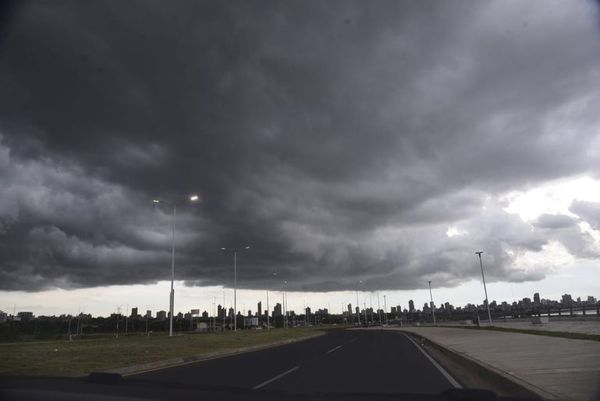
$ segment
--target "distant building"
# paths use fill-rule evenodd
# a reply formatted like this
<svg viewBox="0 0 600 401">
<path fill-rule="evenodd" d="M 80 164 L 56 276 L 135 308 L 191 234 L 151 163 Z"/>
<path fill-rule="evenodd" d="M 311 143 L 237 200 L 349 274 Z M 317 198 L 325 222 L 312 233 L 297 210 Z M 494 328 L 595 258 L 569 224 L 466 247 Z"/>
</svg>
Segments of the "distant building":
<svg viewBox="0 0 600 401">
<path fill-rule="evenodd" d="M 534 293 L 533 301 L 534 299 L 534 304 L 539 305 L 541 302 L 539 293 L 535 292 L 537 293 Z"/>
<path fill-rule="evenodd" d="M 152 312 L 151 310 L 147 310 L 146 313 L 145 317 L 148 318 L 152 318 Z"/>
<path fill-rule="evenodd" d="M 163 310 L 162 311 L 158 311 L 156 314 L 156 319 L 159 320 L 166 320 L 167 316 L 167 312 Z"/>
<path fill-rule="evenodd" d="M 352 314 L 352 306 L 350 302 L 347 306 L 348 315 L 351 316 Z"/>
<path fill-rule="evenodd" d="M 8 314 L 0 310 L 0 324 L 3 323 L 7 322 L 8 318 Z"/>
<path fill-rule="evenodd" d="M 282 316 L 282 305 L 279 303 L 277 303 L 274 308 L 273 313 L 273 317 L 280 316 Z"/>
<path fill-rule="evenodd" d="M 201 316 L 202 316 L 203 319 L 207 319 L 209 317 L 209 313 L 207 311 L 203 311 Z"/>
<path fill-rule="evenodd" d="M 228 313 L 228 317 L 233 319 L 234 315 L 234 310 L 233 308 L 229 308 Z"/>
<path fill-rule="evenodd" d="M 33 320 L 34 317 L 33 312 L 23 311 L 24 312 L 19 312 L 17 313 L 17 317 L 22 321 L 28 321 Z"/>
<path fill-rule="evenodd" d="M 414 304 L 413 300 L 409 300 L 409 312 L 412 313 L 415 311 Z"/>
<path fill-rule="evenodd" d="M 565 294 L 563 295 L 562 296 L 562 301 L 561 299 L 562 304 L 566 305 L 568 306 L 572 304 L 573 302 L 572 298 L 570 294 Z"/>
<path fill-rule="evenodd" d="M 597 301 L 596 298 L 592 296 L 588 296 L 587 298 L 587 302 L 590 304 L 594 304 L 598 302 Z"/>
<path fill-rule="evenodd" d="M 257 327 L 259 326 L 259 321 L 258 317 L 245 317 L 244 320 L 244 327 L 248 328 Z"/>
<path fill-rule="evenodd" d="M 262 314 L 262 303 L 260 300 L 257 305 L 257 315 L 259 318 Z"/>
<path fill-rule="evenodd" d="M 139 308 L 135 307 L 131 309 L 131 317 L 134 318 L 138 316 L 138 309 Z"/>
</svg>

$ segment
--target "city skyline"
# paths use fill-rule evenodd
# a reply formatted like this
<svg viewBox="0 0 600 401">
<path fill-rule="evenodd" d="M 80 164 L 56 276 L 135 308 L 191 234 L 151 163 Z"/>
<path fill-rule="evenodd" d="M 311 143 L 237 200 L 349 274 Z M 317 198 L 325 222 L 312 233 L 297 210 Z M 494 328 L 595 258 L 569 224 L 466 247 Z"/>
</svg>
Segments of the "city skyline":
<svg viewBox="0 0 600 401">
<path fill-rule="evenodd" d="M 373 313 L 383 313 L 397 316 L 415 313 L 428 314 L 431 310 L 431 302 L 423 304 L 420 308 L 416 306 L 413 300 L 409 300 L 405 305 L 394 305 L 388 306 L 365 304 L 361 307 L 357 307 L 351 303 L 346 305 L 346 310 L 342 308 L 339 313 L 317 304 L 314 309 L 310 306 L 306 305 L 298 311 L 292 309 L 284 310 L 282 303 L 277 302 L 270 310 L 262 309 L 262 302 L 258 301 L 256 309 L 238 310 L 237 317 L 253 317 L 266 318 L 267 314 L 273 318 L 284 315 L 295 316 L 306 316 L 314 314 L 320 315 L 325 314 L 344 316 L 350 321 L 358 322 L 357 314 L 369 313 L 373 321 Z M 583 306 L 588 307 L 592 315 L 595 309 L 597 315 L 600 307 L 600 303 L 596 297 L 590 295 L 582 297 L 565 293 L 558 299 L 543 298 L 536 292 L 532 296 L 510 302 L 491 300 L 490 306 L 494 312 L 536 311 L 541 313 L 563 309 L 565 316 L 569 313 L 568 309 L 575 306 L 579 307 Z M 39 317 L 76 317 L 80 316 L 104 318 L 118 316 L 133 318 L 150 318 L 165 321 L 171 314 L 165 310 L 141 310 L 137 306 L 123 311 L 120 309 L 106 316 L 87 314 L 82 311 L 75 315 L 67 314 L 57 315 L 37 315 L 31 311 L 20 311 L 14 310 L 12 314 L 0 309 L 0 323 L 5 322 L 7 318 L 26 320 Z M 193 309 L 186 311 L 174 311 L 177 319 L 185 319 L 198 318 L 202 319 L 213 318 L 220 319 L 224 322 L 232 318 L 235 312 L 233 308 L 219 304 L 212 310 Z M 481 304 L 456 305 L 448 301 L 434 305 L 434 311 L 455 312 L 460 313 L 477 311 L 484 312 L 486 305 L 485 299 Z"/>
<path fill-rule="evenodd" d="M 18 303 L 8 304 L 0 304 L 0 310 L 11 314 L 13 310 L 20 311 L 31 311 L 35 314 L 47 316 L 56 315 L 75 315 L 79 313 L 91 314 L 95 316 L 105 316 L 136 307 L 141 311 L 151 310 L 155 312 L 163 309 L 168 315 L 168 303 L 151 303 L 137 302 L 131 297 L 130 301 L 113 306 L 107 305 L 99 309 L 82 307 L 78 305 L 76 313 L 68 309 L 59 308 L 53 309 L 41 309 Z M 333 298 L 324 293 L 318 300 L 309 301 L 315 297 L 301 293 L 287 293 L 288 310 L 301 311 L 307 307 L 328 309 L 332 313 L 347 313 L 348 305 L 352 305 L 353 312 L 356 306 L 356 292 L 346 292 Z M 416 310 L 421 310 L 424 304 L 430 304 L 428 289 L 412 291 L 404 296 L 394 296 L 395 292 L 385 291 L 359 292 L 360 309 L 368 308 L 383 309 L 383 297 L 387 296 L 387 305 L 388 311 L 393 307 L 400 305 L 405 309 L 409 309 L 409 301 L 413 302 Z M 197 309 L 200 313 L 207 311 L 212 317 L 214 308 L 225 306 L 228 311 L 233 305 L 233 297 L 231 289 L 218 288 L 213 291 L 220 293 L 220 298 L 212 295 L 211 302 L 187 303 L 182 307 L 175 307 L 175 315 Z M 437 308 L 441 304 L 448 302 L 454 306 L 481 305 L 485 302 L 482 290 L 479 298 L 476 293 L 466 301 L 462 301 L 458 298 L 448 297 L 448 294 L 464 294 L 465 291 L 458 291 L 451 289 L 447 292 L 439 288 L 434 288 L 434 302 Z M 264 312 L 266 308 L 266 291 L 258 291 L 238 290 L 238 313 L 244 314 L 248 310 L 255 310 L 257 304 L 261 304 Z M 538 294 L 543 300 L 560 300 L 564 294 L 572 294 L 567 290 L 554 294 L 545 294 L 536 289 L 535 282 L 531 284 L 534 292 L 526 292 L 510 297 L 496 297 L 490 292 L 490 301 L 499 304 L 506 302 L 510 305 L 525 298 L 534 299 L 534 294 Z M 270 310 L 273 311 L 275 304 L 282 305 L 283 292 L 270 290 Z M 589 297 L 599 298 L 598 293 L 588 293 L 574 292 L 574 300 L 579 297 L 584 301 Z M 470 283 L 474 289 L 481 286 L 480 282 L 474 281 Z M 492 291 L 496 285 L 491 284 Z"/>
</svg>

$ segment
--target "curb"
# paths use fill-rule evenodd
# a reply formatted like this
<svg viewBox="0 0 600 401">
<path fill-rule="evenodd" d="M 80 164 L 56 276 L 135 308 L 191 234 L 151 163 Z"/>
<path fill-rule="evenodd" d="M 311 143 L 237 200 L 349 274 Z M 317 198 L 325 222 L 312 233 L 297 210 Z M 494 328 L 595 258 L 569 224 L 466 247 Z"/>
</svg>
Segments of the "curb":
<svg viewBox="0 0 600 401">
<path fill-rule="evenodd" d="M 564 397 L 551 393 L 536 386 L 504 370 L 497 368 L 466 353 L 457 351 L 433 341 L 426 337 L 411 331 L 403 330 L 394 330 L 418 339 L 426 350 L 425 345 L 430 345 L 435 348 L 447 357 L 467 367 L 477 370 L 481 376 L 498 384 L 506 389 L 511 389 L 517 392 L 528 394 L 535 398 L 541 398 L 547 400 L 563 400 Z"/>
<path fill-rule="evenodd" d="M 119 374 L 123 376 L 128 376 L 147 372 L 157 370 L 185 365 L 198 362 L 220 358 L 251 352 L 267 349 L 290 344 L 315 338 L 323 335 L 326 333 L 319 333 L 313 335 L 271 343 L 257 345 L 229 350 L 206 353 L 187 356 L 151 362 L 101 371 L 104 373 L 110 373 Z M 81 377 L 86 377 L 89 375 L 85 375 Z"/>
</svg>

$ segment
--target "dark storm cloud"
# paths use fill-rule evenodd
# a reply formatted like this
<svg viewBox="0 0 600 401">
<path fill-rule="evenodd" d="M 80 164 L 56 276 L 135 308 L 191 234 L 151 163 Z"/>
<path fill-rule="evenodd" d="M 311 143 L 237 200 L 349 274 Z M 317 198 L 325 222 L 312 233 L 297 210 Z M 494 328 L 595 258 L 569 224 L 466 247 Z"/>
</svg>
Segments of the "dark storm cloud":
<svg viewBox="0 0 600 401">
<path fill-rule="evenodd" d="M 240 256 L 240 283 L 252 289 L 270 285 L 273 271 L 288 279 L 293 289 L 328 290 L 354 288 L 361 278 L 367 288 L 417 288 L 427 276 L 453 286 L 478 274 L 473 249 L 485 249 L 495 267 L 490 279 L 518 281 L 543 278 L 544 271 L 529 272 L 512 266 L 518 253 L 541 250 L 547 239 L 489 198 L 550 179 L 589 172 L 600 163 L 600 155 L 590 150 L 598 141 L 600 95 L 597 86 L 599 53 L 595 6 L 591 3 L 537 5 L 517 3 L 329 2 L 324 3 L 172 2 L 14 3 L 0 33 L 0 185 L 0 287 L 6 290 L 149 282 L 168 278 L 170 210 L 150 207 L 154 197 L 182 200 L 192 192 L 202 193 L 202 204 L 181 207 L 177 234 L 177 275 L 192 285 L 230 284 L 229 259 L 218 248 L 251 244 L 252 250 Z M 447 236 L 449 225 L 462 229 L 461 235 Z"/>
</svg>

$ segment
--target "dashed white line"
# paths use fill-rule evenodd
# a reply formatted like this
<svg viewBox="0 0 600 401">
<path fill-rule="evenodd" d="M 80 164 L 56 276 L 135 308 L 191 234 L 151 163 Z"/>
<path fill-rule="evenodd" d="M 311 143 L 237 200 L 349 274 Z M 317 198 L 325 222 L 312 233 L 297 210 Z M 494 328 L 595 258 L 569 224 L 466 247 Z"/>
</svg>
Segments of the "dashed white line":
<svg viewBox="0 0 600 401">
<path fill-rule="evenodd" d="M 326 352 L 328 354 L 333 352 L 341 348 L 344 345 L 341 345 L 337 346 L 333 348 Z"/>
<path fill-rule="evenodd" d="M 299 369 L 299 365 L 295 367 L 290 369 L 268 380 L 253 387 L 252 389 L 255 390 L 259 389 L 271 383 L 272 382 L 277 380 L 293 372 L 298 369 Z"/>
<path fill-rule="evenodd" d="M 409 336 L 403 333 L 401 334 L 405 335 L 428 359 L 442 374 L 450 383 L 450 384 L 456 388 L 462 388 L 462 387 L 450 374 L 431 357 Z"/>
</svg>

